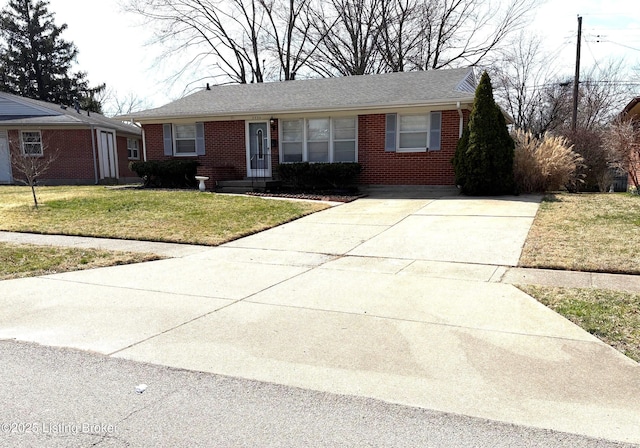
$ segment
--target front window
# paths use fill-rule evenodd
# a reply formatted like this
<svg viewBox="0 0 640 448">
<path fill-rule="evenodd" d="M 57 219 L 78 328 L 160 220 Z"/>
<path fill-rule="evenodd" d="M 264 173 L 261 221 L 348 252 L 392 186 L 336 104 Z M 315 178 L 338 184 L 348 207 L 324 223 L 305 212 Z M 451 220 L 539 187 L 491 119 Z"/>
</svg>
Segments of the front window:
<svg viewBox="0 0 640 448">
<path fill-rule="evenodd" d="M 349 118 L 333 119 L 333 147 L 334 153 L 333 162 L 355 162 L 356 158 L 356 120 L 354 116 Z"/>
<path fill-rule="evenodd" d="M 300 120 L 282 120 L 282 142 L 283 162 L 299 162 L 303 161 L 303 120 L 299 119 Z"/>
<path fill-rule="evenodd" d="M 302 162 L 357 162 L 357 117 L 342 117 L 340 118 L 316 118 L 285 120 L 280 120 L 281 138 L 281 163 Z"/>
<path fill-rule="evenodd" d="M 399 117 L 399 140 L 398 151 L 407 151 L 426 150 L 428 146 L 429 120 L 429 115 L 404 115 Z"/>
<path fill-rule="evenodd" d="M 140 158 L 139 153 L 139 139 L 129 138 L 128 137 L 127 142 L 128 158 L 131 159 L 137 160 Z"/>
<path fill-rule="evenodd" d="M 196 124 L 191 124 L 189 125 L 174 125 L 174 146 L 176 155 L 196 155 Z"/>
<path fill-rule="evenodd" d="M 308 162 L 329 162 L 330 119 L 326 118 L 322 118 L 320 119 L 311 119 L 307 120 L 307 140 Z"/>
<path fill-rule="evenodd" d="M 40 131 L 22 131 L 21 134 L 22 150 L 23 154 L 33 156 L 43 156 L 43 151 L 42 140 Z"/>
</svg>

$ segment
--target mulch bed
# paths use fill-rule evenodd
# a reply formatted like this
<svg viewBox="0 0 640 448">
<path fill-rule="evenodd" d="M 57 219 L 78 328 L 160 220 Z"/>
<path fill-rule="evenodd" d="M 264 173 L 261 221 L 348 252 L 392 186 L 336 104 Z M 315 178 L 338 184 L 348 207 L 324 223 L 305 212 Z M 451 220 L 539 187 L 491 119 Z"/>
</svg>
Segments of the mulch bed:
<svg viewBox="0 0 640 448">
<path fill-rule="evenodd" d="M 264 197 L 278 197 L 290 199 L 298 199 L 309 200 L 326 201 L 347 203 L 366 196 L 365 194 L 354 194 L 350 195 L 326 193 L 321 193 L 317 194 L 313 193 L 281 193 L 259 192 L 247 192 L 246 194 L 248 195 Z"/>
</svg>

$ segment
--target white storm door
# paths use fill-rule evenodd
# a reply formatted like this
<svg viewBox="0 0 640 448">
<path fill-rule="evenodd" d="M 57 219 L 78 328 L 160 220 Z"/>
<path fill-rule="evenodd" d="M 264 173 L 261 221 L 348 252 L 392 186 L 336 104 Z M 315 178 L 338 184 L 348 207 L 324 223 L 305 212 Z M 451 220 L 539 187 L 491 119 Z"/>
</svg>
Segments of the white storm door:
<svg viewBox="0 0 640 448">
<path fill-rule="evenodd" d="M 247 155 L 248 177 L 271 177 L 271 156 L 270 145 L 269 126 L 268 122 L 249 122 L 247 128 Z"/>
</svg>

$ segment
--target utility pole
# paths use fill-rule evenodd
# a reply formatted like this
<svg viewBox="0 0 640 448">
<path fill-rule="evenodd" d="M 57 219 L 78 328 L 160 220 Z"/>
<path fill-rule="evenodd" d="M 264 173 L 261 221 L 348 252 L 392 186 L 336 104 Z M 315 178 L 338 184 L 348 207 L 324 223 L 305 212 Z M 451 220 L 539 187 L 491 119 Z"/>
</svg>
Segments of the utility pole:
<svg viewBox="0 0 640 448">
<path fill-rule="evenodd" d="M 578 32 L 577 39 L 576 62 L 573 95 L 573 105 L 572 114 L 571 131 L 576 132 L 579 91 L 580 62 L 581 45 L 582 23 L 582 17 L 578 15 Z"/>
</svg>

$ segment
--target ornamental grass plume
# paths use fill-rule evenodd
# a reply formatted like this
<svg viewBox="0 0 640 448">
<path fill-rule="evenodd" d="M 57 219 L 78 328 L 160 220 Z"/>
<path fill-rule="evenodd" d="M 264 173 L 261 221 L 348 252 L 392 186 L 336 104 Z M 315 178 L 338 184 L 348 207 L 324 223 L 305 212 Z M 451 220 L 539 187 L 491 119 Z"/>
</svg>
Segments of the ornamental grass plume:
<svg viewBox="0 0 640 448">
<path fill-rule="evenodd" d="M 546 133 L 540 139 L 528 131 L 518 130 L 513 135 L 516 145 L 514 159 L 514 179 L 518 188 L 521 193 L 543 192 L 557 190 L 573 182 L 580 181 L 576 177 L 577 170 L 583 163 L 582 157 L 574 151 L 565 138 Z"/>
</svg>

